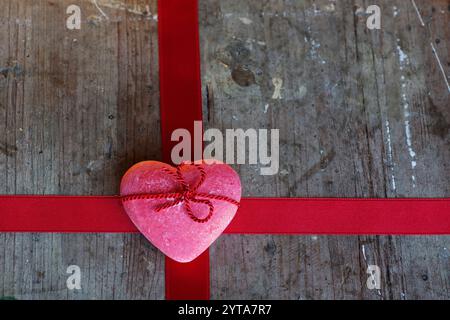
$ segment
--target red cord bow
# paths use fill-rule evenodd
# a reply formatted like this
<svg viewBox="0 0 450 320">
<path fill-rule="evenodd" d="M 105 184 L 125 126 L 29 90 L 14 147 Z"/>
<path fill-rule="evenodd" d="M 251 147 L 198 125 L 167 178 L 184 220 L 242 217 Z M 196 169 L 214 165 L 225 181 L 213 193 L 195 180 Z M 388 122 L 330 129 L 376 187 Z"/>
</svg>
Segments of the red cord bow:
<svg viewBox="0 0 450 320">
<path fill-rule="evenodd" d="M 155 211 L 158 212 L 170 208 L 183 202 L 188 215 L 193 221 L 200 223 L 205 223 L 211 218 L 214 211 L 214 206 L 210 200 L 216 200 L 225 201 L 233 204 L 239 207 L 239 202 L 235 200 L 225 196 L 197 192 L 198 188 L 202 185 L 206 177 L 206 173 L 203 167 L 199 164 L 192 164 L 197 168 L 200 173 L 200 178 L 196 185 L 191 189 L 189 185 L 185 180 L 181 172 L 181 167 L 186 164 L 181 164 L 175 168 L 175 172 L 168 168 L 163 168 L 162 170 L 173 177 L 182 187 L 182 192 L 151 194 L 140 194 L 124 196 L 121 197 L 122 201 L 123 202 L 135 200 L 150 199 L 175 199 L 171 202 L 168 202 L 159 206 Z M 191 202 L 204 204 L 208 206 L 209 212 L 205 218 L 199 218 L 192 213 Z"/>
</svg>

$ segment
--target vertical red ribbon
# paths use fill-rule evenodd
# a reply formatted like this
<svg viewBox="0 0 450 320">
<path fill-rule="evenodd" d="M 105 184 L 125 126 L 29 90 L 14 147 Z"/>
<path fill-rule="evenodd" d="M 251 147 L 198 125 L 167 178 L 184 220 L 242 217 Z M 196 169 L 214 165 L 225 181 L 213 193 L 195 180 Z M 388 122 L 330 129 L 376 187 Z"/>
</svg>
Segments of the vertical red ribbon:
<svg viewBox="0 0 450 320">
<path fill-rule="evenodd" d="M 176 142 L 171 141 L 172 132 L 176 129 L 181 128 L 187 129 L 194 138 L 194 121 L 202 121 L 202 113 L 199 40 L 198 19 L 198 7 L 197 0 L 158 0 L 159 63 L 161 131 L 163 160 L 167 163 L 171 163 L 171 150 Z M 167 257 L 165 271 L 166 299 L 209 299 L 209 252 L 207 251 L 191 263 L 179 263 Z M 193 144 L 191 149 L 195 150 Z"/>
</svg>

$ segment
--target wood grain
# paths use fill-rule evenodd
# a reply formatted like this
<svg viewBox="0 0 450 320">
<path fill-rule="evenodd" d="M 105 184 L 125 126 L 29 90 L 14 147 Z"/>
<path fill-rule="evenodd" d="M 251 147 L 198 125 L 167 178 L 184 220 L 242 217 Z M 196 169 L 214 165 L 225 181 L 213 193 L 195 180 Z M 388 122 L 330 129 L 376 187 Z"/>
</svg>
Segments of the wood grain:
<svg viewBox="0 0 450 320">
<path fill-rule="evenodd" d="M 394 197 L 441 197 L 450 195 L 449 148 L 449 94 L 431 47 L 432 41 L 444 64 L 445 72 L 449 75 L 448 32 L 449 13 L 447 1 L 416 1 L 427 27 L 421 25 L 411 1 L 201 1 L 201 25 L 203 80 L 205 95 L 212 98 L 205 100 L 208 128 L 280 128 L 280 173 L 273 176 L 260 176 L 258 166 L 235 166 L 243 181 L 245 195 L 259 196 Z M 449 272 L 448 237 L 348 236 L 268 236 L 223 236 L 212 249 L 212 292 L 214 298 L 331 299 L 448 299 Z M 365 9 L 372 3 L 382 8 L 382 30 L 367 30 Z M 381 269 L 381 290 L 369 290 L 365 284 L 369 276 L 366 272 L 368 264 L 377 264 Z M 282 79 L 281 99 L 274 99 L 274 78 Z"/>
<path fill-rule="evenodd" d="M 450 74 L 449 2 L 445 0 L 415 0 L 425 26 L 422 26 L 412 1 L 239 0 L 200 0 L 200 24 L 204 113 L 206 128 L 280 128 L 280 172 L 273 176 L 261 176 L 257 165 L 234 166 L 242 178 L 245 196 L 439 197 L 450 196 L 450 128 L 449 93 L 436 57 L 440 59 L 446 76 Z M 121 174 L 131 165 L 139 160 L 160 158 L 156 0 L 76 0 L 82 11 L 82 30 L 69 30 L 65 27 L 66 7 L 74 1 L 1 0 L 0 5 L 0 166 L 0 194 L 116 194 Z M 450 256 L 448 252 L 449 237 L 350 236 L 252 236 L 226 235 L 211 247 L 211 285 L 213 298 L 336 299 L 449 299 Z M 0 234 L 0 297 L 22 299 L 162 299 L 164 295 L 164 260 L 162 255 L 140 236 L 109 234 Z M 382 30 L 367 30 L 365 10 L 372 3 L 382 8 Z M 68 290 L 66 268 L 73 264 L 80 266 L 82 274 L 82 290 Z M 368 264 L 377 264 L 381 269 L 381 290 L 369 290 L 366 286 Z M 274 78 L 282 79 L 281 98 L 274 99 Z"/>
<path fill-rule="evenodd" d="M 2 0 L 0 14 L 0 61 L 3 72 L 0 76 L 0 176 L 7 182 L 0 185 L 0 194 L 68 194 L 72 195 L 117 194 L 120 178 L 127 168 L 137 161 L 160 158 L 157 40 L 156 1 L 129 1 L 122 5 L 117 1 L 97 1 L 100 11 L 92 1 L 77 1 L 82 13 L 81 30 L 67 30 L 66 25 L 66 9 L 74 1 L 10 1 Z M 164 295 L 164 256 L 139 235 L 87 234 L 72 235 L 44 234 L 1 234 L 0 242 L 0 296 L 21 299 L 49 298 L 54 299 L 162 299 Z M 81 267 L 82 290 L 68 290 L 66 286 L 67 267 L 73 264 Z"/>
</svg>

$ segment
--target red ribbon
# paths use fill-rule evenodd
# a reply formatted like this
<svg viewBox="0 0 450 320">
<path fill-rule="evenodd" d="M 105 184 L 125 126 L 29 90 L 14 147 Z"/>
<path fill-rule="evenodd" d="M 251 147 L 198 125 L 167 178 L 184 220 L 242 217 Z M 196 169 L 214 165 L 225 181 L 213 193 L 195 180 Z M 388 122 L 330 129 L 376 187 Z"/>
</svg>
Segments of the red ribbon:
<svg viewBox="0 0 450 320">
<path fill-rule="evenodd" d="M 243 198 L 238 213 L 224 233 L 271 234 L 450 234 L 450 199 L 351 199 L 295 198 Z M 160 99 L 162 140 L 163 155 L 165 162 L 170 162 L 170 154 L 173 144 L 170 140 L 171 132 L 178 128 L 187 128 L 192 134 L 194 121 L 201 121 L 200 67 L 198 33 L 197 0 L 159 0 L 158 5 L 159 27 Z M 0 231 L 5 232 L 138 232 L 124 212 L 120 196 L 0 196 Z M 166 257 L 166 299 L 209 299 L 209 255 L 207 251 L 191 263 L 178 263 Z"/>
<path fill-rule="evenodd" d="M 167 163 L 171 162 L 171 151 L 175 143 L 171 141 L 171 133 L 178 128 L 186 128 L 192 135 L 194 131 L 194 121 L 202 121 L 202 113 L 199 40 L 198 25 L 198 5 L 197 0 L 158 0 L 158 16 L 160 87 L 160 106 L 162 149 L 163 160 Z M 165 264 L 165 286 L 166 299 L 209 299 L 209 255 L 208 250 L 191 263 L 180 263 L 166 257 Z M 200 160 L 198 156 L 190 160 Z M 195 151 L 195 145 L 190 149 Z"/>
<path fill-rule="evenodd" d="M 358 235 L 365 234 L 418 235 L 432 234 L 437 235 L 450 234 L 450 199 L 355 199 L 313 198 L 243 198 L 240 202 L 239 210 L 230 224 L 224 232 L 226 234 L 331 234 L 335 235 L 346 234 Z M 52 232 L 89 233 L 93 232 L 134 233 L 138 231 L 123 210 L 120 196 L 32 196 L 0 196 L 1 217 L 0 222 L 0 232 Z"/>
</svg>

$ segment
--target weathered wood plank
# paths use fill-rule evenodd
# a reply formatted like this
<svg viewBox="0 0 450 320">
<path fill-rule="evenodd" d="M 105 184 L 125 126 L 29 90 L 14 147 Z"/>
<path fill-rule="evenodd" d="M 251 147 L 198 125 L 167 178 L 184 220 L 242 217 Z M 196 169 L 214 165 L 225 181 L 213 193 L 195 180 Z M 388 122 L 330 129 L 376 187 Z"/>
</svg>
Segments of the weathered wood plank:
<svg viewBox="0 0 450 320">
<path fill-rule="evenodd" d="M 236 166 L 242 177 L 245 195 L 263 196 L 420 197 L 441 197 L 450 195 L 448 111 L 449 95 L 429 42 L 434 42 L 438 54 L 443 60 L 446 74 L 450 73 L 448 62 L 448 28 L 449 14 L 447 1 L 416 1 L 427 25 L 422 27 L 412 1 L 201 1 L 202 62 L 204 86 L 209 98 L 204 104 L 210 117 L 206 127 L 223 128 L 280 128 L 280 174 L 270 177 L 262 177 L 255 166 Z M 225 236 L 212 249 L 212 290 L 214 298 L 377 299 L 448 298 L 449 266 L 448 237 L 375 237 Z M 364 11 L 371 3 L 382 7 L 382 29 L 370 31 L 366 28 Z M 381 290 L 370 290 L 366 287 L 368 263 L 378 265 L 382 272 Z M 274 81 L 282 81 L 281 98 L 273 100 L 275 88 Z"/>
<path fill-rule="evenodd" d="M 160 158 L 157 40 L 156 1 L 78 1 L 82 16 L 81 30 L 67 30 L 66 25 L 66 9 L 73 1 L 5 1 L 1 2 L 0 19 L 0 64 L 2 72 L 0 76 L 0 176 L 7 182 L 0 184 L 0 194 L 116 194 L 121 176 L 128 167 L 139 160 Z M 31 299 L 37 298 L 68 299 L 160 299 L 164 297 L 163 256 L 139 235 L 116 235 L 0 234 L 0 296 Z M 68 290 L 66 284 L 68 266 L 73 264 L 81 268 L 82 290 Z"/>
</svg>

